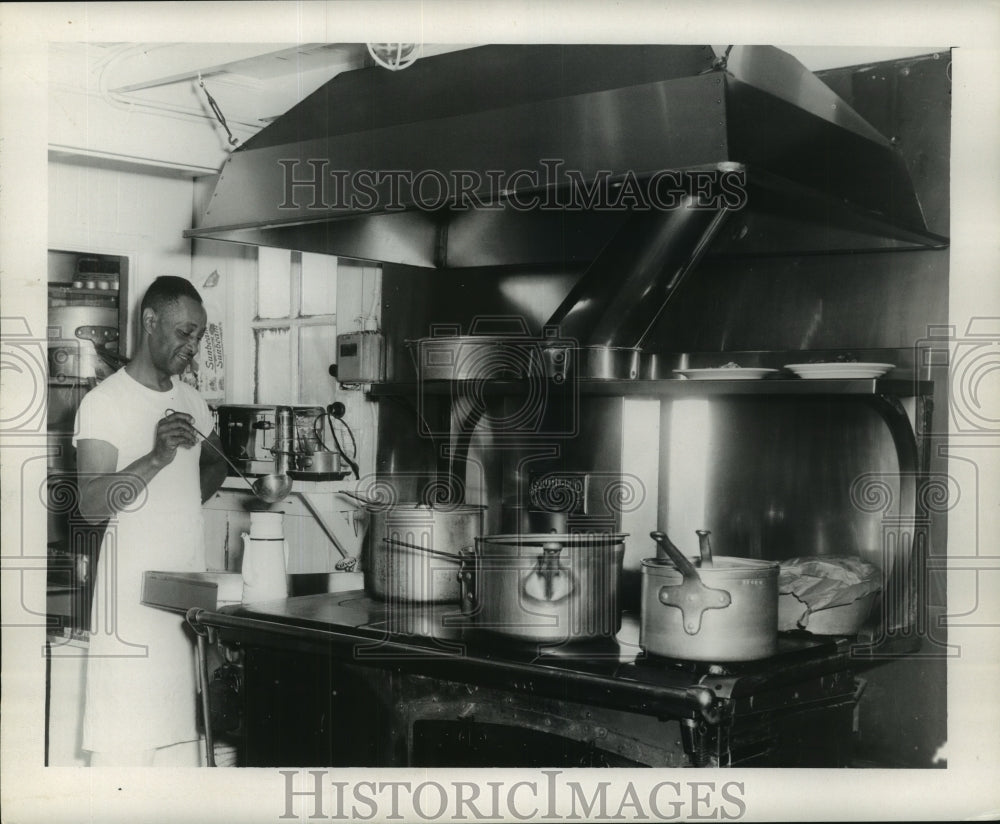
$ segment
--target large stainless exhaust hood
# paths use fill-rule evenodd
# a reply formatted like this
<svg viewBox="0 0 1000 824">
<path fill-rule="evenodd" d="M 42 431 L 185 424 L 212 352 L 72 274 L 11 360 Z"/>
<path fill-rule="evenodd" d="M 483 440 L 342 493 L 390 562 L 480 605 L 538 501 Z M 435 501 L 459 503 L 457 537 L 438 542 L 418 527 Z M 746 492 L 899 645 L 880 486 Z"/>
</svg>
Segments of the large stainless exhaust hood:
<svg viewBox="0 0 1000 824">
<path fill-rule="evenodd" d="M 510 265 L 582 265 L 623 244 L 640 211 L 668 209 L 721 195 L 724 219 L 690 220 L 704 228 L 685 241 L 687 253 L 669 253 L 668 288 L 697 256 L 861 251 L 943 247 L 947 239 L 929 233 L 904 161 L 894 146 L 794 58 L 772 47 L 737 47 L 722 61 L 706 46 L 627 46 L 541 45 L 480 47 L 427 58 L 402 71 L 367 68 L 340 74 L 231 154 L 200 223 L 185 235 L 425 267 L 453 268 Z M 561 319 L 591 325 L 582 308 L 590 297 L 577 295 L 579 306 L 564 305 Z M 593 295 L 600 293 L 596 276 L 589 279 Z"/>
</svg>

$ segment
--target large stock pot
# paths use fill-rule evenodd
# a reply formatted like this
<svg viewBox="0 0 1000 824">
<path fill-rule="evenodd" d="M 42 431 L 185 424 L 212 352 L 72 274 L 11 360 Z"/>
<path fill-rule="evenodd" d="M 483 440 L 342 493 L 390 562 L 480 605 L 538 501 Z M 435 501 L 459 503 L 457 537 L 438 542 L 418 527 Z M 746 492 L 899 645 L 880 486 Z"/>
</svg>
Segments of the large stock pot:
<svg viewBox="0 0 1000 824">
<path fill-rule="evenodd" d="M 663 551 L 655 558 L 643 559 L 642 564 L 640 646 L 648 652 L 665 657 L 704 661 L 743 661 L 767 657 L 777 652 L 778 563 L 738 557 L 713 557 L 708 544 L 708 532 L 701 532 L 702 556 L 697 567 L 676 548 L 661 531 L 651 535 Z"/>
<path fill-rule="evenodd" d="M 533 534 L 484 536 L 476 540 L 475 549 L 462 552 L 462 607 L 476 628 L 523 640 L 560 642 L 615 637 L 621 626 L 620 587 L 625 535 L 616 533 L 546 534 Z"/>
<path fill-rule="evenodd" d="M 472 548 L 477 537 L 482 534 L 485 507 L 465 504 L 441 506 L 412 502 L 402 502 L 390 505 L 352 493 L 342 492 L 364 504 L 369 516 L 369 525 L 362 558 L 365 588 L 370 595 L 381 600 L 417 602 L 454 602 L 459 600 L 459 550 Z"/>
</svg>

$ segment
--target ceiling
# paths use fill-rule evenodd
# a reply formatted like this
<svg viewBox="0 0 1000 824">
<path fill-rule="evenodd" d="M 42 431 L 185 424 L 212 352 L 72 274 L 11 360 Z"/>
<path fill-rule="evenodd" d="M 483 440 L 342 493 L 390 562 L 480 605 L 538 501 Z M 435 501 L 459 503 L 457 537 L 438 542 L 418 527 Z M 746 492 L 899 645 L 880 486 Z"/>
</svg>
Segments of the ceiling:
<svg viewBox="0 0 1000 824">
<path fill-rule="evenodd" d="M 62 43 L 51 45 L 49 81 L 50 155 L 63 161 L 146 167 L 193 177 L 215 173 L 231 151 L 340 72 L 376 64 L 365 43 L 305 43 L 294 45 L 275 43 Z M 785 47 L 812 71 L 934 51 L 927 48 L 912 49 Z M 420 57 L 467 48 L 472 44 L 426 44 L 420 47 Z"/>
<path fill-rule="evenodd" d="M 50 153 L 60 160 L 114 165 L 127 164 L 159 168 L 190 176 L 216 172 L 229 152 L 339 73 L 376 64 L 365 43 L 246 44 L 140 43 L 56 43 L 51 46 L 49 66 L 50 119 Z M 456 44 L 422 46 L 421 57 L 467 48 Z"/>
</svg>

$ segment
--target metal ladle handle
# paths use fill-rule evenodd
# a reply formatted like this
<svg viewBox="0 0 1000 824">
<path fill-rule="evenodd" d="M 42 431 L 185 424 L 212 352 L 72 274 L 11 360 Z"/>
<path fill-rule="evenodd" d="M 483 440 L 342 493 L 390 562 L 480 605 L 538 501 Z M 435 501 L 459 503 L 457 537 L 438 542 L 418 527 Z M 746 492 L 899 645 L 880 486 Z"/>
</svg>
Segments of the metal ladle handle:
<svg viewBox="0 0 1000 824">
<path fill-rule="evenodd" d="M 253 491 L 253 484 L 230 460 L 227 456 L 210 441 L 208 437 L 198 429 L 192 425 L 191 427 L 197 435 L 199 435 L 205 445 L 206 444 L 217 453 L 235 473 L 237 477 L 240 477 Z M 164 414 L 165 418 L 177 413 L 174 410 L 169 408 L 165 410 Z"/>
<path fill-rule="evenodd" d="M 220 456 L 235 473 L 237 477 L 241 478 L 248 486 L 254 495 L 265 502 L 274 503 L 286 497 L 291 487 L 290 479 L 286 475 L 268 476 L 278 478 L 276 489 L 268 490 L 263 483 L 266 478 L 260 478 L 253 482 L 242 472 L 234 464 L 219 448 L 215 446 L 205 434 L 192 425 L 194 432 L 200 436 L 203 444 L 207 444 L 216 454 Z M 175 410 L 167 408 L 164 413 L 166 417 L 175 414 Z"/>
<path fill-rule="evenodd" d="M 360 503 L 368 510 L 381 511 L 387 510 L 395 507 L 395 503 L 389 500 L 385 501 L 381 501 L 361 495 L 357 493 L 346 490 L 340 489 L 337 494 L 350 498 Z"/>
<path fill-rule="evenodd" d="M 660 587 L 657 597 L 661 604 L 681 610 L 683 628 L 688 635 L 695 635 L 700 631 L 703 615 L 706 610 L 724 608 L 730 605 L 732 600 L 730 592 L 706 586 L 692 562 L 668 539 L 664 532 L 655 531 L 650 533 L 651 538 L 663 549 L 682 575 L 682 583 L 675 585 L 665 585 Z"/>
</svg>

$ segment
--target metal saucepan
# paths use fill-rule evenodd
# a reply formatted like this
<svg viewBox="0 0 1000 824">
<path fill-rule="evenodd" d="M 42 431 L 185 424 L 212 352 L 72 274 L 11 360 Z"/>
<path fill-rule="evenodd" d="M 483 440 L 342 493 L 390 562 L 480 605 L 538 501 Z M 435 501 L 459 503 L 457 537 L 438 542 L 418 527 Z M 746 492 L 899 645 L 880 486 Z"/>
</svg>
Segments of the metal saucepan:
<svg viewBox="0 0 1000 824">
<path fill-rule="evenodd" d="M 341 457 L 339 453 L 326 450 L 318 450 L 310 453 L 296 455 L 295 462 L 296 471 L 320 474 L 342 472 Z"/>
<path fill-rule="evenodd" d="M 693 660 L 731 661 L 752 660 L 774 655 L 777 649 L 778 562 L 712 555 L 708 531 L 698 531 L 701 556 L 696 567 L 662 532 L 650 533 L 658 548 L 658 557 L 643 559 L 642 566 L 640 644 L 647 652 L 666 657 Z"/>
</svg>

